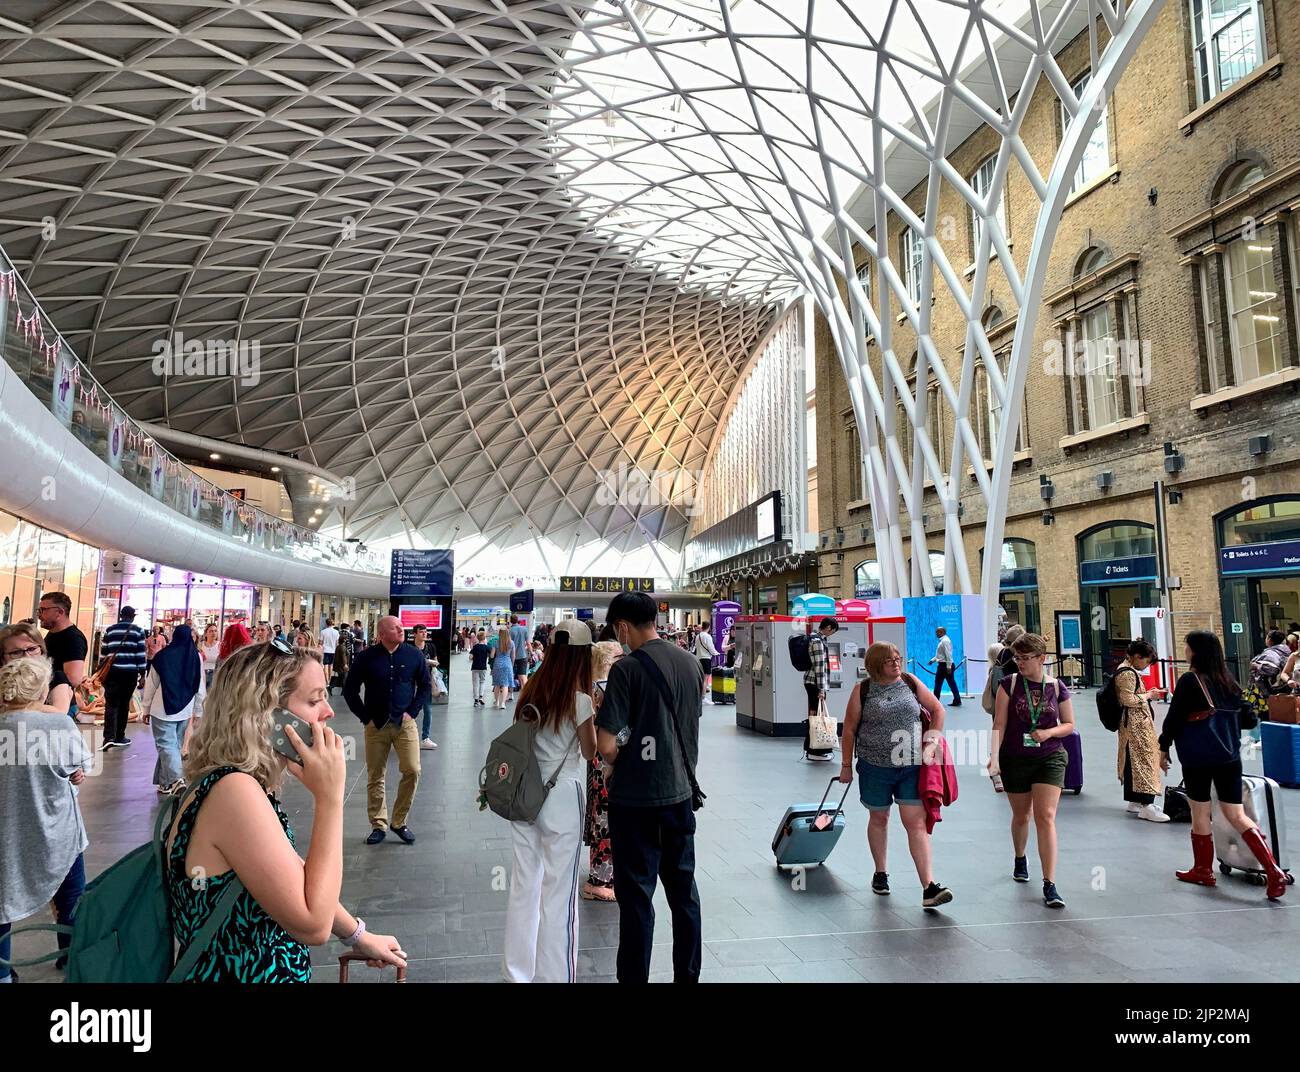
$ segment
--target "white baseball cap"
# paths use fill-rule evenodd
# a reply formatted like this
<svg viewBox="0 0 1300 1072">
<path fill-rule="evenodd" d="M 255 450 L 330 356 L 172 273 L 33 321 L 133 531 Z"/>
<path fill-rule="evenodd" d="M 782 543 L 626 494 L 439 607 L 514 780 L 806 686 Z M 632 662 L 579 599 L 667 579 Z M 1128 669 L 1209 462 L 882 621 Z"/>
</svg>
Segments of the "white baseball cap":
<svg viewBox="0 0 1300 1072">
<path fill-rule="evenodd" d="M 555 645 L 592 646 L 592 634 L 590 629 L 584 621 L 570 618 L 562 621 L 555 627 L 551 635 L 550 643 Z"/>
</svg>

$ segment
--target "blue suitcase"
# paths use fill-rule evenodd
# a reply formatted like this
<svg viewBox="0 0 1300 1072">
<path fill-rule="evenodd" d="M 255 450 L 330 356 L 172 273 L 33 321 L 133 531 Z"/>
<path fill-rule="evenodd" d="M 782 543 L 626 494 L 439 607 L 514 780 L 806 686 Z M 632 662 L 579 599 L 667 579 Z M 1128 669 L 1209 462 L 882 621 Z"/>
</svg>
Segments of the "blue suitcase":
<svg viewBox="0 0 1300 1072">
<path fill-rule="evenodd" d="M 827 807 L 826 800 L 838 779 L 832 777 L 820 803 L 816 804 L 807 803 L 795 804 L 788 808 L 775 833 L 772 844 L 778 870 L 788 868 L 817 866 L 825 862 L 843 833 L 845 826 L 843 808 L 851 783 L 846 786 L 838 806 Z"/>
<path fill-rule="evenodd" d="M 1063 739 L 1068 761 L 1064 790 L 1080 795 L 1083 785 L 1084 778 L 1082 745 L 1080 733 L 1076 730 Z"/>
<path fill-rule="evenodd" d="M 1261 724 L 1261 734 L 1263 769 L 1265 776 L 1284 786 L 1295 787 L 1300 784 L 1300 725 L 1268 721 Z"/>
</svg>

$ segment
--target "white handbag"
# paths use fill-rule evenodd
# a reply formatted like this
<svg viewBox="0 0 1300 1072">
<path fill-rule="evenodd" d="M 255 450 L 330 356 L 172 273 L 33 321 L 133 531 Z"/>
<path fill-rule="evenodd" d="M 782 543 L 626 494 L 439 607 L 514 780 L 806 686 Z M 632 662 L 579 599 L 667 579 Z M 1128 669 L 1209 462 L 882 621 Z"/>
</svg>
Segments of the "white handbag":
<svg viewBox="0 0 1300 1072">
<path fill-rule="evenodd" d="M 809 751 L 834 750 L 839 742 L 836 723 L 828 713 L 824 698 L 819 701 L 818 713 L 809 719 Z"/>
</svg>

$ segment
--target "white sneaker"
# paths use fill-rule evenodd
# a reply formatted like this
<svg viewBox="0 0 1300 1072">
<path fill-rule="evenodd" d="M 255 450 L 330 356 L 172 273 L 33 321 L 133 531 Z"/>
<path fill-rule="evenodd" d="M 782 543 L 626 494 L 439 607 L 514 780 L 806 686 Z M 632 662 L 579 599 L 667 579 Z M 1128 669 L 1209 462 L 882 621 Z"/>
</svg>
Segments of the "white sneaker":
<svg viewBox="0 0 1300 1072">
<path fill-rule="evenodd" d="M 438 745 L 432 739 L 426 738 L 421 741 L 420 748 L 423 750 L 432 750 L 437 749 Z"/>
<path fill-rule="evenodd" d="M 1153 803 L 1141 807 L 1137 812 L 1138 817 L 1142 819 L 1158 823 L 1170 822 L 1170 816 L 1163 812 L 1161 808 Z"/>
<path fill-rule="evenodd" d="M 1129 802 L 1126 807 L 1126 813 L 1135 814 L 1140 811 L 1141 805 L 1134 802 Z"/>
</svg>

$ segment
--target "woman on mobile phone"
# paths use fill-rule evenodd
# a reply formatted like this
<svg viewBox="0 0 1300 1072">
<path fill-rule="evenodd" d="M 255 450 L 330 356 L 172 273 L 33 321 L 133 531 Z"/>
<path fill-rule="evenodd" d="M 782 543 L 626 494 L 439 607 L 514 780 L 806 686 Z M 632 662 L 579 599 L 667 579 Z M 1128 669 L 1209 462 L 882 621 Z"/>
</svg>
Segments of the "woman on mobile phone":
<svg viewBox="0 0 1300 1072">
<path fill-rule="evenodd" d="M 1016 882 L 1029 882 L 1026 852 L 1030 819 L 1035 823 L 1043 878 L 1043 900 L 1048 907 L 1063 908 L 1065 904 L 1054 884 L 1057 849 L 1055 816 L 1068 765 L 1063 739 L 1074 731 L 1072 703 L 1065 685 L 1045 674 L 1046 643 L 1040 635 L 1025 633 L 1011 645 L 1017 671 L 1002 680 L 998 688 L 988 771 L 995 779 L 1000 775 L 1012 812 L 1011 828 L 1014 852 L 1013 877 Z"/>
<path fill-rule="evenodd" d="M 532 745 L 542 778 L 553 785 L 534 822 L 511 822 L 513 860 L 504 944 L 505 977 L 511 982 L 575 982 L 577 969 L 579 869 L 585 805 L 583 759 L 591 761 L 596 749 L 592 687 L 591 633 L 584 622 L 568 618 L 556 626 L 551 645 L 538 673 L 527 678 L 513 720 L 539 723 Z M 507 635 L 501 647 L 510 645 Z"/>
<path fill-rule="evenodd" d="M 1212 887 L 1218 883 L 1214 873 L 1215 852 L 1212 825 L 1211 786 L 1216 792 L 1222 817 L 1232 826 L 1259 861 L 1267 877 L 1267 898 L 1282 898 L 1288 886 L 1286 873 L 1280 868 L 1258 826 L 1245 813 L 1243 805 L 1243 773 L 1240 751 L 1241 720 L 1244 713 L 1241 688 L 1228 671 L 1220 640 L 1213 632 L 1194 630 L 1185 637 L 1185 654 L 1189 668 L 1178 680 L 1159 738 L 1160 764 L 1165 773 L 1170 768 L 1170 747 L 1177 746 L 1192 816 L 1193 868 L 1175 873 L 1180 881 Z M 1211 721 L 1220 723 L 1220 733 L 1210 734 Z"/>
<path fill-rule="evenodd" d="M 374 966 L 406 964 L 406 957 L 395 937 L 370 933 L 338 903 L 342 877 L 342 821 L 345 763 L 342 740 L 325 724 L 334 716 L 325 696 L 325 673 L 318 653 L 276 642 L 239 648 L 224 661 L 206 698 L 204 718 L 193 739 L 184 772 L 190 788 L 180 806 L 169 837 L 167 882 L 175 930 L 182 952 L 207 920 L 225 889 L 237 877 L 244 887 L 230 916 L 184 980 L 195 982 L 307 982 L 312 974 L 308 946 L 324 944 L 333 934 Z M 293 831 L 277 797 L 286 771 L 303 783 L 315 800 L 312 834 L 305 861 L 296 853 Z M 303 762 L 295 764 L 272 750 L 273 713 L 279 707 L 312 725 L 312 740 L 304 743 L 291 726 L 284 731 Z"/>
</svg>

